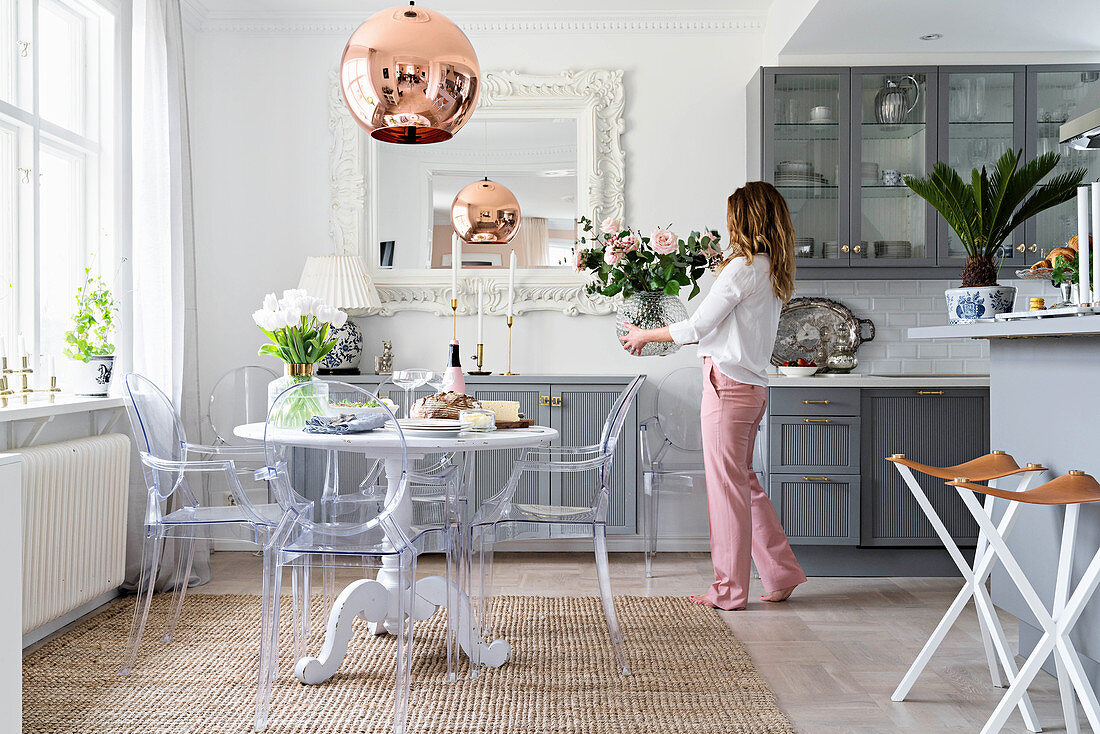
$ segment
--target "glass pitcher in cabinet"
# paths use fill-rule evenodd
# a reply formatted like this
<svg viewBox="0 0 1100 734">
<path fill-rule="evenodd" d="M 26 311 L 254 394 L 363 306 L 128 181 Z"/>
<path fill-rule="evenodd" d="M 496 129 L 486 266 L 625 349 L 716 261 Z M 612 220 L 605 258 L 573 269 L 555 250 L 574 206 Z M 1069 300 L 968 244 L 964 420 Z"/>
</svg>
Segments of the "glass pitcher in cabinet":
<svg viewBox="0 0 1100 734">
<path fill-rule="evenodd" d="M 1030 158 L 1053 150 L 1061 154 L 1061 160 L 1049 176 L 1055 176 L 1080 168 L 1088 169 L 1085 182 L 1100 180 L 1100 155 L 1095 151 L 1083 151 L 1059 143 L 1059 127 L 1063 122 L 1085 111 L 1077 109 L 1093 86 L 1100 85 L 1100 65 L 1045 70 L 1041 67 L 1028 66 L 1028 153 Z M 1040 213 L 1026 224 L 1029 264 L 1043 259 L 1055 247 L 1064 246 L 1077 231 L 1076 204 L 1074 199 Z"/>
<path fill-rule="evenodd" d="M 902 182 L 907 175 L 926 176 L 934 163 L 936 148 L 937 74 L 933 67 L 914 68 L 853 69 L 851 78 L 852 152 L 850 159 L 852 202 L 850 221 L 850 263 L 859 266 L 897 266 L 899 260 L 914 265 L 935 265 L 935 211 Z"/>
<path fill-rule="evenodd" d="M 770 69 L 765 71 L 764 128 L 771 137 L 764 145 L 763 178 L 776 186 L 788 203 L 796 233 L 795 250 L 799 265 L 846 265 L 848 261 L 848 231 L 849 173 L 847 163 L 850 143 L 848 135 L 849 77 L 847 70 L 829 71 L 788 69 Z"/>
</svg>

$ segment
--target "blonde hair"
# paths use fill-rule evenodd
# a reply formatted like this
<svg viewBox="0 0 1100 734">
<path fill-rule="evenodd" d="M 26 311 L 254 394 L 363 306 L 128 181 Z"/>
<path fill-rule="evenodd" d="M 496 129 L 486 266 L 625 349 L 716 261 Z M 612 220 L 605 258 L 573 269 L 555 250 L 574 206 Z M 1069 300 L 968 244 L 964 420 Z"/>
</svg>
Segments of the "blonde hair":
<svg viewBox="0 0 1100 734">
<path fill-rule="evenodd" d="M 788 207 L 783 197 L 772 184 L 761 181 L 753 181 L 739 188 L 728 198 L 727 221 L 729 232 L 730 252 L 720 265 L 721 269 L 736 257 L 743 256 L 751 264 L 756 254 L 762 252 L 770 257 L 770 276 L 773 292 L 786 304 L 793 294 L 795 273 L 794 250 L 795 232 Z"/>
</svg>

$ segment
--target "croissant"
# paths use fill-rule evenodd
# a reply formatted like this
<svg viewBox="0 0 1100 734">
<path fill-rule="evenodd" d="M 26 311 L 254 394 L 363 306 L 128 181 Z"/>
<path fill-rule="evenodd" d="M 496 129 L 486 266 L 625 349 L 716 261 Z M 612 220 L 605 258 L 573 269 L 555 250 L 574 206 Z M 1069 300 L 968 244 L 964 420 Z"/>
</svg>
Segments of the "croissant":
<svg viewBox="0 0 1100 734">
<path fill-rule="evenodd" d="M 1051 269 L 1052 267 L 1050 260 L 1044 259 L 1032 265 L 1030 269 L 1034 271 L 1038 270 L 1042 270 Z"/>
<path fill-rule="evenodd" d="M 1079 251 L 1079 235 L 1073 235 L 1067 243 L 1066 248 L 1070 249 L 1076 252 Z M 1091 246 L 1093 241 L 1092 234 L 1089 237 L 1089 245 Z"/>
<path fill-rule="evenodd" d="M 1057 260 L 1063 258 L 1070 260 L 1077 258 L 1077 252 L 1067 247 L 1059 247 L 1054 249 L 1049 253 L 1048 258 L 1053 266 L 1057 266 Z"/>
</svg>

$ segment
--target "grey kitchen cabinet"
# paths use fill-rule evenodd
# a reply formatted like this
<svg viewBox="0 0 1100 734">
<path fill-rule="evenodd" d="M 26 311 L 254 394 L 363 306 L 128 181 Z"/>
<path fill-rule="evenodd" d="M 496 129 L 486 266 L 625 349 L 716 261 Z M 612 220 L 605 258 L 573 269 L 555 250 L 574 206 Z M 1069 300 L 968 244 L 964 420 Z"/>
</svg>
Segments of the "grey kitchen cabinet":
<svg viewBox="0 0 1100 734">
<path fill-rule="evenodd" d="M 940 546 L 939 540 L 893 465 L 884 458 L 901 452 L 922 463 L 945 466 L 963 462 L 988 452 L 988 388 L 817 388 L 775 387 L 769 389 L 767 448 L 767 490 L 792 544 L 843 545 L 867 547 Z M 958 494 L 941 481 L 917 476 L 957 543 L 973 545 L 977 531 Z"/>
<path fill-rule="evenodd" d="M 862 517 L 862 546 L 939 546 L 940 541 L 895 467 L 883 458 L 901 452 L 916 461 L 935 466 L 955 465 L 989 453 L 988 390 L 980 388 L 913 389 L 864 389 L 863 394 L 863 413 L 866 425 L 875 427 L 864 434 L 864 477 Z M 956 491 L 942 480 L 913 473 L 957 543 L 973 545 L 976 541 L 977 527 Z"/>
<path fill-rule="evenodd" d="M 558 445 L 591 445 L 599 442 L 604 422 L 615 400 L 634 376 L 491 375 L 487 376 L 466 375 L 466 392 L 476 398 L 487 400 L 509 400 L 519 402 L 521 412 L 543 425 L 559 430 Z M 637 494 L 639 485 L 637 455 L 637 405 L 631 408 L 621 433 L 613 464 L 608 525 L 608 532 L 614 534 L 632 534 L 637 532 Z M 529 473 L 521 479 L 517 494 L 519 501 L 539 504 L 562 505 L 585 502 L 598 486 L 598 477 L 595 472 L 579 473 Z M 478 504 L 502 489 L 520 451 L 499 451 L 476 454 L 474 499 Z M 371 389 L 387 378 L 373 375 L 355 375 L 339 379 Z M 389 383 L 381 389 L 399 402 L 403 402 L 403 391 Z M 552 526 L 548 537 L 564 537 L 573 535 L 568 528 Z M 431 391 L 420 389 L 414 397 L 421 397 Z"/>
<path fill-rule="evenodd" d="M 1057 150 L 1063 158 L 1053 175 L 1081 166 L 1089 169 L 1088 181 L 1100 176 L 1100 159 L 1058 144 L 1058 128 L 1094 84 L 1100 83 L 1100 65 L 1024 65 L 863 67 L 762 67 L 749 84 L 749 173 L 777 185 L 789 204 L 797 235 L 798 273 L 802 279 L 919 278 L 957 277 L 964 255 L 958 240 L 935 210 L 904 186 L 892 186 L 864 174 L 891 168 L 903 174 L 926 175 L 937 160 L 964 171 L 992 164 L 1007 148 L 1022 149 L 1026 158 Z M 1034 263 L 1074 234 L 1073 201 L 1035 216 L 1009 238 L 1003 250 L 1005 267 L 1016 268 Z M 879 124 L 874 116 L 874 99 L 887 80 L 911 86 L 906 76 L 915 79 L 922 95 L 902 124 Z M 800 176 L 807 166 L 813 167 L 810 175 Z"/>
</svg>

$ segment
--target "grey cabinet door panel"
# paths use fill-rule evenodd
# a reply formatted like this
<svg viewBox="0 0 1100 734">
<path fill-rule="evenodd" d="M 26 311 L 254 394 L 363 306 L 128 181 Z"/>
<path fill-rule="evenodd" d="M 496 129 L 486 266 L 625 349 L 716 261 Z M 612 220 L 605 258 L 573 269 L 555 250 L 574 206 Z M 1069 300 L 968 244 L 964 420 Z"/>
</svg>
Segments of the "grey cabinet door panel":
<svg viewBox="0 0 1100 734">
<path fill-rule="evenodd" d="M 794 472 L 814 473 L 826 472 L 855 474 L 859 472 L 860 430 L 861 419 L 857 417 L 814 417 L 776 416 L 769 417 L 769 436 L 768 440 L 770 471 L 775 473 Z"/>
<path fill-rule="evenodd" d="M 884 458 L 902 452 L 915 461 L 934 466 L 952 466 L 986 454 L 989 449 L 988 418 L 988 391 L 984 389 L 924 389 L 864 390 L 864 436 L 863 545 L 912 545 L 939 546 L 940 541 L 895 467 Z M 974 544 L 977 533 L 976 525 L 955 490 L 941 480 L 913 472 L 950 533 L 959 543 Z"/>
<path fill-rule="evenodd" d="M 769 477 L 769 493 L 790 543 L 821 545 L 858 545 L 860 536 L 860 479 L 858 475 L 822 475 L 776 474 Z"/>
<path fill-rule="evenodd" d="M 860 412 L 860 388 L 840 388 L 824 387 L 818 388 L 774 387 L 769 390 L 770 411 L 772 415 L 805 416 L 830 415 L 839 415 L 858 416 Z"/>
<path fill-rule="evenodd" d="M 474 498 L 476 506 L 480 506 L 483 501 L 501 491 L 510 475 L 515 461 L 526 449 L 519 449 L 510 451 L 481 452 L 474 454 L 476 458 Z M 506 386 L 477 386 L 472 391 L 472 396 L 479 400 L 515 401 L 520 403 L 520 412 L 543 425 L 549 418 L 539 413 L 548 409 L 539 405 L 539 397 L 549 395 L 550 389 L 549 385 L 510 385 Z M 550 484 L 548 474 L 527 472 L 521 477 L 515 496 L 517 502 L 544 505 L 550 503 Z"/>
</svg>

